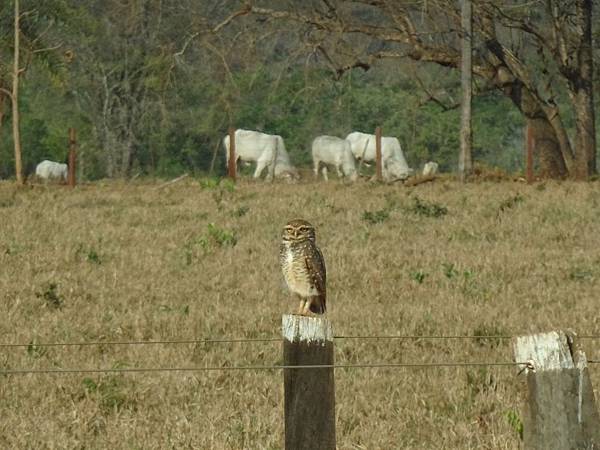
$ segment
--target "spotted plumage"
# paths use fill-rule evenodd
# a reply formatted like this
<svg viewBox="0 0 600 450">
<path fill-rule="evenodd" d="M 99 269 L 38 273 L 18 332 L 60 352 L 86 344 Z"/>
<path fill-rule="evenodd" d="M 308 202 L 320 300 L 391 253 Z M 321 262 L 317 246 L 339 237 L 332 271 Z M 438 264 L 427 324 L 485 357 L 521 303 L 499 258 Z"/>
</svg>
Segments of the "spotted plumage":
<svg viewBox="0 0 600 450">
<path fill-rule="evenodd" d="M 280 248 L 280 262 L 286 283 L 291 292 L 300 298 L 300 303 L 298 314 L 307 315 L 309 311 L 318 314 L 326 313 L 326 269 L 322 254 L 315 242 L 315 229 L 308 221 L 297 219 L 289 222 L 284 226 Z"/>
</svg>

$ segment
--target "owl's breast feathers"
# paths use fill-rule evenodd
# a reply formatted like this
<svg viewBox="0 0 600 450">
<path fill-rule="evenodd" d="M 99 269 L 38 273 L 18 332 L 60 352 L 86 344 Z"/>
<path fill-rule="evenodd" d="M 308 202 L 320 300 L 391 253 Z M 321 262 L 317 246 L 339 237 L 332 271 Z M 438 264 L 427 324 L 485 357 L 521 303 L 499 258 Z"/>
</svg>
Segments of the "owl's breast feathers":
<svg viewBox="0 0 600 450">
<path fill-rule="evenodd" d="M 318 248 L 308 241 L 293 244 L 289 243 L 282 243 L 280 251 L 280 257 L 283 275 L 290 290 L 295 293 L 304 298 L 311 297 L 318 297 L 324 303 L 326 295 L 326 282 L 325 267 L 322 255 Z"/>
</svg>

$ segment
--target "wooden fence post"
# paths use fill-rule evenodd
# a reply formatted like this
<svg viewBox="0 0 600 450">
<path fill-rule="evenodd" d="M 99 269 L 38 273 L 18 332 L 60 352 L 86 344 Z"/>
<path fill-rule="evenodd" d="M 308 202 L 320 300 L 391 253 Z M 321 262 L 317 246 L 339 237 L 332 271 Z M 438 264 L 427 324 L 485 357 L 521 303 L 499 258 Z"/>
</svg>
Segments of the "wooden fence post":
<svg viewBox="0 0 600 450">
<path fill-rule="evenodd" d="M 335 406 L 334 373 L 333 367 L 322 368 L 284 369 L 285 450 L 335 450 Z M 309 365 L 333 365 L 334 360 L 333 349 L 333 332 L 331 324 L 327 319 L 295 315 L 283 315 L 282 320 L 284 366 Z"/>
<path fill-rule="evenodd" d="M 523 432 L 524 448 L 528 450 L 555 450 L 600 448 L 600 418 L 596 408 L 593 390 L 587 367 L 587 361 L 584 353 L 575 346 L 574 335 L 555 331 L 547 333 L 517 337 L 514 343 L 514 351 L 516 362 L 529 363 L 520 369 L 525 371 L 527 378 L 528 394 L 523 423 Z"/>
<path fill-rule="evenodd" d="M 377 181 L 381 182 L 383 177 L 382 176 L 382 148 L 381 144 L 382 138 L 382 134 L 381 127 L 376 127 L 375 133 L 376 145 L 376 177 Z"/>
<path fill-rule="evenodd" d="M 229 127 L 229 146 L 228 169 L 228 176 L 235 181 L 236 179 L 236 173 L 237 169 L 236 164 L 236 152 L 235 131 L 235 127 Z"/>
<path fill-rule="evenodd" d="M 534 181 L 533 178 L 533 162 L 534 142 L 532 128 L 529 124 L 526 127 L 526 175 L 527 183 L 530 184 Z"/>
<path fill-rule="evenodd" d="M 77 157 L 76 152 L 76 130 L 73 128 L 69 128 L 69 144 L 68 167 L 68 183 L 71 188 L 75 187 L 76 183 L 76 161 Z"/>
</svg>

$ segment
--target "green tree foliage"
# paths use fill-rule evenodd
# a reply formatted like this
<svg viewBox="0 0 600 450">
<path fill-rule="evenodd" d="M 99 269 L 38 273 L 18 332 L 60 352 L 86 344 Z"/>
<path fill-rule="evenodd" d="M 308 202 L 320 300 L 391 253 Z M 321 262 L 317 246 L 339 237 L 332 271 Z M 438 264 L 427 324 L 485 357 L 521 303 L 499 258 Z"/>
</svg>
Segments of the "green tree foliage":
<svg viewBox="0 0 600 450">
<path fill-rule="evenodd" d="M 230 125 L 282 135 L 293 162 L 301 166 L 310 165 L 310 144 L 317 135 L 328 134 L 343 137 L 351 131 L 373 132 L 380 125 L 387 136 L 398 136 L 410 166 L 418 169 L 427 160 L 436 160 L 444 171 L 454 171 L 457 165 L 459 116 L 456 106 L 458 74 L 435 65 L 416 66 L 399 60 L 379 63 L 366 72 L 357 68 L 335 76 L 328 67 L 292 57 L 293 38 L 284 33 L 268 35 L 261 45 L 249 41 L 250 27 L 266 27 L 262 22 L 232 22 L 217 33 L 209 32 L 235 10 L 235 2 L 226 2 L 211 15 L 198 8 L 179 7 L 172 2 L 140 1 L 127 2 L 89 0 L 61 2 L 61 20 L 53 23 L 46 36 L 61 45 L 43 59 L 33 58 L 22 83 L 22 126 L 25 166 L 30 174 L 41 159 L 66 160 L 68 127 L 76 127 L 84 178 L 92 179 L 138 173 L 170 177 L 186 172 L 224 174 L 225 168 L 221 141 Z M 496 93 L 486 93 L 474 98 L 474 160 L 513 171 L 522 168 L 523 118 L 506 97 Z M 0 130 L 0 178 L 13 175 L 9 111 L 5 109 L 5 117 Z M 1 7 L 2 37 L 11 33 L 7 6 Z M 0 46 L 2 61 L 11 53 L 10 43 L 3 37 Z M 424 93 L 424 85 L 440 94 L 446 106 Z"/>
</svg>

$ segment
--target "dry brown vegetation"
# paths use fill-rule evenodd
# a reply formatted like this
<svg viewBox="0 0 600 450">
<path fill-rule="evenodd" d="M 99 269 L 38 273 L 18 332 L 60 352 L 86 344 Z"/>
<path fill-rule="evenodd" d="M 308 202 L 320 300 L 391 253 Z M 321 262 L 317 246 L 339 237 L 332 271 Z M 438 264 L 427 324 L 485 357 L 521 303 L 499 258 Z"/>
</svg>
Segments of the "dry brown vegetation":
<svg viewBox="0 0 600 450">
<path fill-rule="evenodd" d="M 277 260 L 280 229 L 287 219 L 302 216 L 315 224 L 328 268 L 329 314 L 337 335 L 510 335 L 570 327 L 582 334 L 600 333 L 597 297 L 600 278 L 600 190 L 598 184 L 548 183 L 530 186 L 512 182 L 461 185 L 445 179 L 417 186 L 325 183 L 273 184 L 241 182 L 236 186 L 191 179 L 157 190 L 154 184 L 99 183 L 74 189 L 54 186 L 17 190 L 10 184 L 0 183 L 0 242 L 1 342 L 31 343 L 30 347 L 1 349 L 1 369 L 227 366 L 281 364 L 280 343 L 213 344 L 144 346 L 41 347 L 35 343 L 239 337 L 279 337 L 281 313 L 295 309 L 283 286 Z M 221 449 L 280 449 L 283 441 L 282 373 L 264 372 L 198 372 L 0 376 L 0 448 L 102 448 L 125 449 L 184 448 Z M 337 369 L 336 374 L 337 430 L 339 449 L 445 448 L 510 449 L 519 448 L 518 423 L 525 390 L 524 380 L 513 367 L 410 369 Z M 435 341 L 423 339 L 388 341 L 336 340 L 336 363 L 405 362 L 512 361 L 510 341 L 493 339 Z M 591 366 L 592 379 L 598 388 L 600 367 Z M 588 341 L 588 358 L 600 357 Z"/>
</svg>

